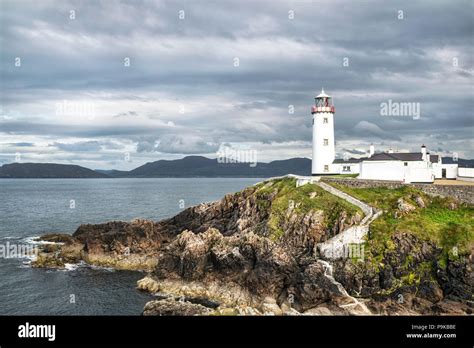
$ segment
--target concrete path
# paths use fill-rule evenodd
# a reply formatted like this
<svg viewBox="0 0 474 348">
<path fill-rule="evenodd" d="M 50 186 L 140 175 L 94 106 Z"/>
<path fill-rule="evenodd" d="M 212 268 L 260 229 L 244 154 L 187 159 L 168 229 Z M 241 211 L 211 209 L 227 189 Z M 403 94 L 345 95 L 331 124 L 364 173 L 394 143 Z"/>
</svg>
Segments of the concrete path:
<svg viewBox="0 0 474 348">
<path fill-rule="evenodd" d="M 358 207 L 364 212 L 365 216 L 359 225 L 352 226 L 326 241 L 317 245 L 317 249 L 323 258 L 331 260 L 350 257 L 363 257 L 363 251 L 362 246 L 358 249 L 354 247 L 354 243 L 360 245 L 365 242 L 364 236 L 368 235 L 370 223 L 382 214 L 382 210 L 374 214 L 375 209 L 369 205 L 348 194 L 337 189 L 323 182 L 319 181 L 314 183 L 332 194 Z"/>
<path fill-rule="evenodd" d="M 378 211 L 364 202 L 328 184 L 321 181 L 321 177 L 315 176 L 302 176 L 289 174 L 284 176 L 271 178 L 264 181 L 265 182 L 276 179 L 288 177 L 296 179 L 296 187 L 302 186 L 306 184 L 315 184 L 330 193 L 360 208 L 364 212 L 365 216 L 359 225 L 352 226 L 326 241 L 317 245 L 316 248 L 322 258 L 329 260 L 337 259 L 355 255 L 349 255 L 352 251 L 352 245 L 357 244 L 362 245 L 365 241 L 364 237 L 368 234 L 370 223 L 383 213 Z"/>
</svg>

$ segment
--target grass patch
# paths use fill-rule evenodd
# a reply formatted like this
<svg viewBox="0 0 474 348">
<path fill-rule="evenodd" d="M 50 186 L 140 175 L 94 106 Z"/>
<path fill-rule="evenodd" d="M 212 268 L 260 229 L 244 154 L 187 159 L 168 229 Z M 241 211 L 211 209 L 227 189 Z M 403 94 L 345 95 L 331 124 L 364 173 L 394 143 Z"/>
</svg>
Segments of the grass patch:
<svg viewBox="0 0 474 348">
<path fill-rule="evenodd" d="M 349 219 L 358 212 L 363 217 L 362 211 L 357 207 L 327 192 L 315 184 L 307 184 L 296 188 L 296 179 L 292 178 L 284 178 L 268 182 L 260 183 L 257 187 L 256 193 L 258 207 L 268 207 L 270 204 L 270 214 L 268 222 L 268 226 L 270 230 L 270 238 L 275 241 L 281 238 L 285 232 L 283 227 L 289 207 L 299 215 L 304 215 L 312 211 L 322 211 L 324 215 L 326 225 L 328 229 L 332 228 L 338 219 L 341 213 L 345 211 Z M 310 198 L 311 194 L 315 194 L 314 198 Z M 268 198 L 274 195 L 271 201 Z"/>
<path fill-rule="evenodd" d="M 391 248 L 390 238 L 394 232 L 409 232 L 424 240 L 433 241 L 443 249 L 443 257 L 453 257 L 469 254 L 474 241 L 474 206 L 466 204 L 459 204 L 457 208 L 453 210 L 449 209 L 449 204 L 454 200 L 440 197 L 431 197 L 414 187 L 408 186 L 392 189 L 382 187 L 370 188 L 353 188 L 337 183 L 328 183 L 335 187 L 377 208 L 384 210 L 384 214 L 372 223 L 370 232 L 369 249 L 374 253 L 382 253 L 386 250 Z M 417 207 L 415 211 L 397 217 L 393 216 L 397 210 L 397 202 L 399 198 Z M 419 208 L 414 200 L 415 196 L 420 196 L 426 204 L 426 208 Z"/>
</svg>

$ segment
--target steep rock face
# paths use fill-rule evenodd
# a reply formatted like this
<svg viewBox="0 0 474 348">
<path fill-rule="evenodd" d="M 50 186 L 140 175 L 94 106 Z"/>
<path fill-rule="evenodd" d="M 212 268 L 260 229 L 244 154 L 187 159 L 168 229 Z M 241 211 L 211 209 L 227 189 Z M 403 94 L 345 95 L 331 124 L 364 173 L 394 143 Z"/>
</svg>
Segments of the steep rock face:
<svg viewBox="0 0 474 348">
<path fill-rule="evenodd" d="M 368 262 L 354 262 L 349 259 L 345 259 L 341 260 L 336 263 L 336 273 L 335 277 L 350 291 L 354 293 L 359 293 L 363 296 L 371 296 L 383 290 L 387 290 L 394 287 L 396 281 L 410 274 L 410 270 L 414 269 L 422 264 L 426 262 L 434 264 L 440 251 L 431 243 L 424 241 L 420 241 L 416 236 L 406 233 L 398 233 L 392 236 L 392 240 L 394 244 L 392 250 L 384 252 L 381 261 L 375 264 Z M 426 273 L 426 279 L 430 279 L 430 274 Z M 405 264 L 408 267 L 400 267 Z"/>
<path fill-rule="evenodd" d="M 461 259 L 463 260 L 449 261 L 445 269 L 438 267 L 436 276 L 437 280 L 440 285 L 445 296 L 450 299 L 462 299 L 472 301 L 474 292 L 474 271 L 473 273 L 474 264 L 473 259 Z"/>
<path fill-rule="evenodd" d="M 161 234 L 157 233 L 159 230 L 157 224 L 151 221 L 141 220 L 136 219 L 130 223 L 119 221 L 110 222 L 103 224 L 93 225 L 89 224 L 80 226 L 73 235 L 76 240 L 84 244 L 84 251 L 92 254 L 112 252 L 119 254 L 136 253 L 140 253 L 159 248 L 163 239 Z"/>
<path fill-rule="evenodd" d="M 437 313 L 456 314 L 459 310 L 468 313 L 473 309 L 467 304 L 457 303 L 452 311 L 444 303 L 450 300 L 471 300 L 474 287 L 472 280 L 472 266 L 467 258 L 460 261 L 448 261 L 446 269 L 441 268 L 438 262 L 441 251 L 434 243 L 421 240 L 409 233 L 395 233 L 391 239 L 394 244 L 393 248 L 385 251 L 379 263 L 375 264 L 368 262 L 354 262 L 350 260 L 340 260 L 335 265 L 335 277 L 346 289 L 350 293 L 372 298 L 370 307 L 378 314 L 412 314 L 419 313 L 424 314 Z"/>
<path fill-rule="evenodd" d="M 224 236 L 216 229 L 211 228 L 205 232 L 198 234 L 185 230 L 168 246 L 162 252 L 158 258 L 157 267 L 153 274 L 158 279 L 178 279 L 208 282 L 217 279 L 239 284 L 257 296 L 279 296 L 285 287 L 285 283 L 299 268 L 295 259 L 281 246 L 264 237 L 259 236 L 251 232 L 229 236 Z"/>
<path fill-rule="evenodd" d="M 268 207 L 262 207 L 257 204 L 257 198 L 255 194 L 256 188 L 251 187 L 241 192 L 233 194 L 229 194 L 219 201 L 200 205 L 186 209 L 167 221 L 168 231 L 177 234 L 187 229 L 196 233 L 204 232 L 210 228 L 214 228 L 220 231 L 225 235 L 230 235 L 235 233 L 244 232 L 253 227 L 257 224 L 268 219 L 269 213 Z M 269 195 L 263 198 L 271 202 L 273 195 Z"/>
</svg>

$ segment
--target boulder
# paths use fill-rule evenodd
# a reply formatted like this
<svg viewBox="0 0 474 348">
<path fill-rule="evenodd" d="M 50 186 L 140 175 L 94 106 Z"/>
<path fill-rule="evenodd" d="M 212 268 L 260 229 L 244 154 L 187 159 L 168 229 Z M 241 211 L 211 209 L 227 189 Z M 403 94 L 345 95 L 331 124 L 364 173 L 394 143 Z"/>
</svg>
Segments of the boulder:
<svg viewBox="0 0 474 348">
<path fill-rule="evenodd" d="M 416 209 L 413 205 L 407 202 L 401 198 L 397 199 L 398 209 L 401 213 L 408 213 Z"/>
<path fill-rule="evenodd" d="M 422 197 L 420 196 L 415 196 L 415 198 L 414 199 L 417 204 L 420 208 L 425 208 L 426 206 L 426 205 Z"/>
<path fill-rule="evenodd" d="M 210 315 L 214 311 L 200 304 L 196 304 L 186 301 L 177 300 L 169 298 L 165 299 L 152 301 L 148 302 L 145 306 L 142 314 L 145 316 L 187 316 L 206 315 Z"/>
</svg>

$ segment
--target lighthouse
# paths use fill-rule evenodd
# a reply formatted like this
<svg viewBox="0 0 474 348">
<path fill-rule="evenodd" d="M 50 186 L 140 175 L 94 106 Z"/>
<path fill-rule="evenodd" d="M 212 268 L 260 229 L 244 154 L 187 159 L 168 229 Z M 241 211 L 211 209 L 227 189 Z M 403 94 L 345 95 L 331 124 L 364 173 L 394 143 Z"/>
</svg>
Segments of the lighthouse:
<svg viewBox="0 0 474 348">
<path fill-rule="evenodd" d="M 335 109 L 333 105 L 332 98 L 324 92 L 323 88 L 321 93 L 315 97 L 315 104 L 311 110 L 313 121 L 313 141 L 312 164 L 312 175 L 322 175 L 333 174 L 332 165 L 335 158 L 334 120 Z"/>
</svg>

